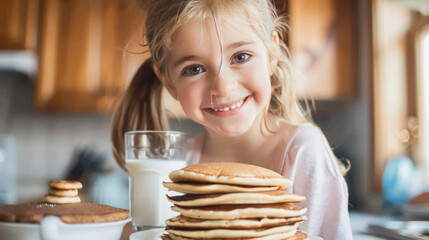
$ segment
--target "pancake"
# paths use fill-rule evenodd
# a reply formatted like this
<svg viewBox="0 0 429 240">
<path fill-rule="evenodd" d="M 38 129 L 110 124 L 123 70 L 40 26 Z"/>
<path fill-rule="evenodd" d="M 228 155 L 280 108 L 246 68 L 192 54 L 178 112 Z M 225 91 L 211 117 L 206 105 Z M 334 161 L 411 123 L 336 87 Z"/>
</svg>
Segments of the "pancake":
<svg viewBox="0 0 429 240">
<path fill-rule="evenodd" d="M 230 162 L 216 162 L 212 163 L 204 163 L 188 166 L 179 170 L 175 170 L 168 175 L 173 183 L 188 182 L 213 183 L 220 183 L 236 185 L 253 186 L 277 186 L 283 189 L 288 187 L 291 185 L 291 181 L 287 178 L 275 172 L 265 168 L 247 164 Z"/>
<path fill-rule="evenodd" d="M 273 234 L 260 237 L 254 237 L 234 238 L 191 238 L 180 236 L 173 234 L 169 234 L 171 239 L 174 240 L 194 240 L 201 239 L 220 240 L 225 240 L 229 239 L 238 240 L 278 240 L 280 239 L 289 240 L 289 237 L 291 237 L 296 234 L 297 230 L 293 230 L 293 231 L 278 233 Z"/>
<path fill-rule="evenodd" d="M 47 192 L 51 195 L 66 197 L 73 197 L 78 195 L 78 190 L 76 189 L 64 189 L 66 190 L 61 189 L 49 188 L 49 192 Z"/>
<path fill-rule="evenodd" d="M 305 201 L 305 197 L 295 194 L 290 193 L 283 190 L 275 190 L 271 191 L 248 193 L 231 193 L 209 194 L 202 195 L 188 194 L 181 196 L 167 196 L 169 201 L 176 205 L 183 206 L 204 206 L 226 204 L 259 204 L 282 203 L 293 203 Z"/>
<path fill-rule="evenodd" d="M 82 189 L 82 185 L 81 182 L 77 181 L 59 180 L 51 180 L 49 183 L 49 187 L 57 189 Z"/>
<path fill-rule="evenodd" d="M 295 217 L 300 216 L 305 214 L 307 210 L 306 208 L 302 208 L 286 203 L 276 203 L 278 204 L 273 204 L 235 205 L 219 205 L 213 206 L 191 207 L 176 206 L 171 207 L 172 210 L 178 212 L 184 216 L 192 218 L 203 219 L 230 219 L 253 218 L 280 218 Z"/>
<path fill-rule="evenodd" d="M 307 234 L 306 233 L 301 231 L 297 231 L 296 234 L 295 234 L 291 237 L 290 237 L 286 239 L 288 240 L 307 240 L 309 239 Z M 285 239 L 283 239 L 283 240 L 287 240 Z"/>
<path fill-rule="evenodd" d="M 306 233 L 299 231 L 297 231 L 293 236 L 284 238 L 280 237 L 277 235 L 266 236 L 263 240 L 308 240 L 308 236 Z M 160 237 L 164 240 L 173 240 L 170 236 L 169 234 L 164 234 Z M 174 239 L 187 240 L 195 240 L 191 238 L 186 238 L 177 236 L 175 236 L 176 238 Z M 233 240 L 250 240 L 255 239 L 255 238 L 237 238 Z M 210 239 L 213 240 L 226 240 L 224 239 Z M 258 238 L 256 239 L 260 239 L 262 238 Z"/>
<path fill-rule="evenodd" d="M 127 218 L 129 214 L 128 210 L 113 207 L 106 205 L 86 203 L 62 204 L 55 204 L 39 202 L 34 202 L 30 203 L 0 206 L 0 221 L 13 222 L 40 223 L 44 216 L 52 215 L 59 217 L 64 223 L 85 223 L 104 222 L 119 221 Z"/>
<path fill-rule="evenodd" d="M 184 216 L 180 215 L 173 218 L 166 220 L 166 225 L 170 227 L 174 227 L 196 229 L 211 229 L 215 228 L 238 229 L 261 228 L 266 227 L 270 227 L 300 223 L 306 220 L 305 216 L 294 217 L 288 218 L 263 218 L 241 219 L 232 219 L 228 220 L 222 219 L 199 219 L 191 218 Z"/>
<path fill-rule="evenodd" d="M 59 196 L 48 194 L 43 197 L 43 200 L 48 203 L 57 204 L 78 203 L 82 202 L 79 196 Z"/>
<path fill-rule="evenodd" d="M 242 186 L 223 184 L 216 184 L 194 183 L 181 183 L 163 182 L 163 186 L 172 191 L 189 194 L 210 194 L 215 193 L 238 192 L 253 192 L 272 191 L 280 188 L 276 186 L 266 187 Z"/>
<path fill-rule="evenodd" d="M 274 227 L 261 228 L 249 229 L 216 229 L 200 230 L 178 229 L 167 228 L 166 231 L 170 234 L 183 237 L 192 238 L 206 238 L 210 239 L 215 238 L 234 238 L 232 239 L 240 238 L 253 237 L 251 238 L 260 237 L 276 234 L 285 233 L 289 233 L 291 237 L 295 232 L 299 224 L 297 223 L 291 225 L 286 225 Z"/>
</svg>

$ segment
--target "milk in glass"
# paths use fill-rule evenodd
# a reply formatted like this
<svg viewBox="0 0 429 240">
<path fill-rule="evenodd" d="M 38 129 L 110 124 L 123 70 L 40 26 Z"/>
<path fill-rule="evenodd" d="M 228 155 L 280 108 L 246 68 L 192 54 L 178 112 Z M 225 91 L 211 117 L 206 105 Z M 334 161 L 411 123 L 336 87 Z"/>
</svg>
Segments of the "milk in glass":
<svg viewBox="0 0 429 240">
<path fill-rule="evenodd" d="M 168 176 L 170 172 L 183 168 L 186 164 L 186 137 L 184 133 L 175 131 L 158 131 L 131 131 L 125 133 L 126 166 L 129 172 L 130 192 L 130 212 L 134 229 L 136 231 L 144 230 L 149 228 L 158 227 L 165 227 L 165 220 L 179 215 L 171 210 L 172 204 L 169 203 L 166 196 L 168 190 L 162 186 L 162 182 L 170 182 Z M 170 191 L 168 194 L 173 195 L 178 194 Z"/>
<path fill-rule="evenodd" d="M 173 195 L 176 193 L 167 190 L 162 184 L 162 182 L 171 182 L 167 175 L 172 171 L 180 169 L 186 166 L 186 160 L 180 160 L 150 159 L 147 160 L 135 159 L 127 159 L 126 163 L 130 177 L 130 209 L 133 222 L 142 226 L 146 226 L 161 227 L 165 226 L 165 220 L 178 215 L 178 213 L 171 210 L 171 206 L 173 206 L 167 199 L 166 194 Z"/>
</svg>

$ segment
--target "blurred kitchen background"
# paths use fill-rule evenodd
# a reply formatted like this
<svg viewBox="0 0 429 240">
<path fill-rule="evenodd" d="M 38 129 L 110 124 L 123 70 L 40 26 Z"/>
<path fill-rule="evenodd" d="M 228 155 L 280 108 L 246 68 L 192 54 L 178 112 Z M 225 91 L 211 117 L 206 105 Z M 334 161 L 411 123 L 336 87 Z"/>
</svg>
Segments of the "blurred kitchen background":
<svg viewBox="0 0 429 240">
<path fill-rule="evenodd" d="M 111 154 L 110 133 L 111 113 L 127 86 L 136 69 L 148 55 L 142 37 L 145 13 L 135 0 L 0 0 L 0 202 L 8 204 L 38 200 L 47 192 L 47 182 L 51 179 L 61 178 L 78 179 L 84 181 L 86 200 L 128 208 L 127 174 L 118 168 Z M 288 21 L 291 28 L 286 40 L 290 48 L 293 61 L 304 76 L 299 82 L 300 96 L 314 99 L 313 118 L 326 135 L 338 158 L 350 160 L 351 168 L 346 177 L 350 194 L 350 211 L 400 214 L 400 206 L 428 188 L 428 172 L 425 168 L 429 162 L 429 0 L 276 0 L 275 4 Z M 169 109 L 173 112 L 171 122 L 173 129 L 187 132 L 189 137 L 195 137 L 203 128 L 185 118 L 178 104 L 167 98 Z"/>
</svg>

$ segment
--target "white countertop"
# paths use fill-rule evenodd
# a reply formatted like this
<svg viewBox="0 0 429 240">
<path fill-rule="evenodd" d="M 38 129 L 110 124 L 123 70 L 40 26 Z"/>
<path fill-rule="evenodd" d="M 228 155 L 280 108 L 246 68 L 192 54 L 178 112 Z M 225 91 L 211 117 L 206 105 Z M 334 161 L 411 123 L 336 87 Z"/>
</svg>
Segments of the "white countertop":
<svg viewBox="0 0 429 240">
<path fill-rule="evenodd" d="M 376 236 L 369 233 L 367 229 L 367 225 L 374 223 L 382 223 L 386 221 L 399 220 L 399 219 L 388 216 L 385 216 L 373 214 L 357 212 L 350 212 L 350 218 L 353 234 L 353 239 L 356 240 L 370 240 L 391 239 L 389 238 L 385 238 L 380 236 Z"/>
</svg>

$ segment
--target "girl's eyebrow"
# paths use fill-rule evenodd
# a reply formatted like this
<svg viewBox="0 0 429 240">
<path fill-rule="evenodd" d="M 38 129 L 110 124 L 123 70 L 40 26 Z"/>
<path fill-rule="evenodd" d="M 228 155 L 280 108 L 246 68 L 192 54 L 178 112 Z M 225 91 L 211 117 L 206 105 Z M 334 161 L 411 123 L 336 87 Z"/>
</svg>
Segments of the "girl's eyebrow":
<svg viewBox="0 0 429 240">
<path fill-rule="evenodd" d="M 198 58 L 194 55 L 189 55 L 191 56 L 187 56 L 183 57 L 176 61 L 175 65 L 174 63 L 174 68 L 178 66 L 184 62 L 189 61 L 191 61 L 196 59 Z"/>
<path fill-rule="evenodd" d="M 255 43 L 257 42 L 253 41 L 249 40 L 251 41 L 240 41 L 232 43 L 227 46 L 227 49 L 234 49 L 240 47 L 244 45 L 257 44 Z"/>
</svg>

